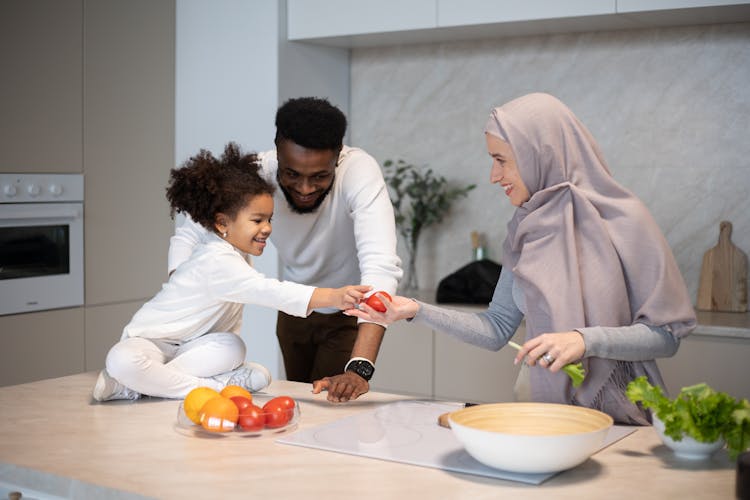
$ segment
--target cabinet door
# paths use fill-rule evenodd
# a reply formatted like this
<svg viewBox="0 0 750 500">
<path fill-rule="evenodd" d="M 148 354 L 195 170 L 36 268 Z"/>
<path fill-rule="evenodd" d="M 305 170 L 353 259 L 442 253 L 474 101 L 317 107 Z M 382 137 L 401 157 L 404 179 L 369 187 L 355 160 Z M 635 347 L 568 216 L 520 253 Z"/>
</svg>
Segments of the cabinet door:
<svg viewBox="0 0 750 500">
<path fill-rule="evenodd" d="M 112 346 L 119 341 L 122 335 L 123 328 L 129 323 L 133 316 L 143 304 L 143 301 L 85 307 L 85 327 L 86 331 L 85 352 L 85 371 L 98 370 L 104 368 L 107 353 Z"/>
<path fill-rule="evenodd" d="M 19 384 L 84 372 L 84 307 L 74 308 L 24 314 L 10 315 L 0 317 L 0 386 Z"/>
<path fill-rule="evenodd" d="M 513 390 L 520 367 L 512 363 L 517 351 L 507 346 L 498 351 L 488 351 L 460 341 L 445 334 L 435 332 L 435 398 L 465 402 L 510 402 L 514 400 Z M 522 324 L 512 339 L 519 343 L 523 343 L 525 336 L 525 329 Z"/>
<path fill-rule="evenodd" d="M 750 400 L 750 343 L 750 339 L 709 336 L 694 333 L 683 340 L 676 355 L 670 358 L 657 359 L 657 363 L 672 398 L 684 387 L 704 382 L 716 390 L 725 392 L 738 399 L 745 398 Z"/>
<path fill-rule="evenodd" d="M 388 327 L 376 363 L 376 370 L 370 384 L 373 390 L 431 397 L 433 392 L 433 333 L 430 328 L 402 321 Z"/>
<path fill-rule="evenodd" d="M 438 26 L 442 27 L 539 20 L 574 17 L 579 17 L 611 14 L 615 14 L 615 0 L 570 0 L 563 2 L 552 0 L 528 0 L 521 2 L 506 0 L 438 0 Z"/>
<path fill-rule="evenodd" d="M 174 81 L 174 2 L 123 2 L 115 0 L 99 0 L 85 2 L 84 130 L 86 306 L 130 301 L 151 297 L 167 278 L 167 249 L 173 229 L 165 194 L 170 169 L 174 167 Z"/>
<path fill-rule="evenodd" d="M 83 55 L 82 32 L 83 20 L 82 1 L 38 0 L 32 1 L 16 0 L 0 2 L 0 87 L 0 171 L 12 173 L 77 173 L 82 171 L 83 122 L 82 109 L 82 73 Z"/>
<path fill-rule="evenodd" d="M 617 0 L 617 11 L 621 13 L 632 12 L 639 12 L 663 10 L 692 8 L 711 7 L 718 7 L 746 3 L 748 2 L 740 2 L 724 0 L 659 0 L 657 3 L 652 0 Z"/>
<path fill-rule="evenodd" d="M 287 0 L 288 40 L 298 40 L 419 29 L 436 28 L 436 13 L 435 0 L 411 0 L 407 2 L 396 0 Z"/>
</svg>

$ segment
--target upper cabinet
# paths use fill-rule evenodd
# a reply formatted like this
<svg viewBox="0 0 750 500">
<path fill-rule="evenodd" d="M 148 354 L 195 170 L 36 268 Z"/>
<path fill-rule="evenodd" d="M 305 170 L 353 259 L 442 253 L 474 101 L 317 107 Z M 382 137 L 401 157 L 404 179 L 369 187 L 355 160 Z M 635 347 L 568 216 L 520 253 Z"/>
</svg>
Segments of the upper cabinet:
<svg viewBox="0 0 750 500">
<path fill-rule="evenodd" d="M 591 16 L 611 15 L 616 13 L 616 0 L 567 0 L 563 2 L 546 0 L 526 0 L 522 2 L 511 0 L 437 0 L 437 27 L 444 27 L 498 23 L 518 22 Z"/>
<path fill-rule="evenodd" d="M 410 0 L 406 2 L 401 0 L 288 0 L 288 40 L 301 40 L 324 37 L 335 37 L 434 28 L 436 16 L 435 0 Z"/>
<path fill-rule="evenodd" d="M 81 173 L 83 168 L 82 151 L 83 146 L 82 85 L 83 59 L 83 10 L 81 1 L 39 0 L 33 2 L 25 1 L 0 1 L 0 65 L 3 74 L 0 80 L 0 172 L 13 173 Z"/>
<path fill-rule="evenodd" d="M 555 0 L 528 0 L 521 2 L 506 0 L 411 0 L 407 2 L 392 0 L 369 1 L 365 0 L 288 0 L 288 40 L 351 48 L 385 45 L 436 42 L 469 39 L 574 32 L 642 28 L 646 27 L 741 22 L 750 21 L 750 2 L 737 2 L 713 0 L 569 0 L 562 2 Z"/>
</svg>

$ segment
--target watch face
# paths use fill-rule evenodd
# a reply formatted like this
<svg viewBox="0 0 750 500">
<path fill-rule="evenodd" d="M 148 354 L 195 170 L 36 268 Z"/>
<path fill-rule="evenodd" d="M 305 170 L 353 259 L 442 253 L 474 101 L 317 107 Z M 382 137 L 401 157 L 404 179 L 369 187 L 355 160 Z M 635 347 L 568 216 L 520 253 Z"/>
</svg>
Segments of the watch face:
<svg viewBox="0 0 750 500">
<path fill-rule="evenodd" d="M 349 365 L 348 370 L 353 371 L 359 375 L 364 379 L 369 381 L 372 376 L 374 372 L 374 368 L 371 364 L 366 361 L 360 360 L 356 360 Z"/>
<path fill-rule="evenodd" d="M 358 371 L 359 371 L 367 375 L 367 376 L 371 376 L 373 373 L 373 367 L 369 364 L 365 362 L 361 362 L 361 363 L 358 367 Z"/>
</svg>

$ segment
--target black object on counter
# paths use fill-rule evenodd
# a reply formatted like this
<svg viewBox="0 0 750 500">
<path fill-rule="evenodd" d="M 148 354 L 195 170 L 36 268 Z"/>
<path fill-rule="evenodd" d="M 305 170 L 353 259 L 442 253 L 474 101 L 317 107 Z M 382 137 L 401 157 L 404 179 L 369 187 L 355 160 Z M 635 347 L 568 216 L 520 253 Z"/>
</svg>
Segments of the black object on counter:
<svg viewBox="0 0 750 500">
<path fill-rule="evenodd" d="M 488 304 L 491 300 L 502 269 L 501 265 L 489 259 L 482 259 L 468 264 L 442 279 L 437 287 L 436 303 Z"/>
<path fill-rule="evenodd" d="M 737 461 L 736 486 L 736 497 L 740 500 L 750 500 L 750 451 L 746 451 L 739 454 Z"/>
</svg>

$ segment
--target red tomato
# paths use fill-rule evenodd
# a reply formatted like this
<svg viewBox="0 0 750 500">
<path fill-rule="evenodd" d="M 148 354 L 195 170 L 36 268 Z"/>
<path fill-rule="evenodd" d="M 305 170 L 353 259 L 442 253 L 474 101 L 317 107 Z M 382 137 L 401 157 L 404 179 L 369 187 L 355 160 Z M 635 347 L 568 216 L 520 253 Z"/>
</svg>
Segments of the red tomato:
<svg viewBox="0 0 750 500">
<path fill-rule="evenodd" d="M 276 428 L 284 426 L 290 421 L 293 416 L 296 404 L 292 398 L 287 396 L 279 396 L 268 401 L 263 407 L 266 419 L 265 426 L 271 428 Z"/>
<path fill-rule="evenodd" d="M 230 398 L 234 403 L 237 407 L 241 414 L 246 408 L 253 406 L 252 400 L 246 397 L 242 396 L 234 396 Z"/>
<path fill-rule="evenodd" d="M 386 308 L 380 298 L 375 295 L 379 293 L 392 302 L 392 297 L 386 292 L 382 291 L 378 291 L 373 294 L 366 299 L 366 304 L 374 309 L 379 312 L 386 312 Z"/>
<path fill-rule="evenodd" d="M 266 416 L 264 411 L 262 408 L 251 403 L 250 405 L 240 412 L 238 420 L 238 426 L 245 431 L 258 431 L 263 429 L 266 424 Z"/>
</svg>

